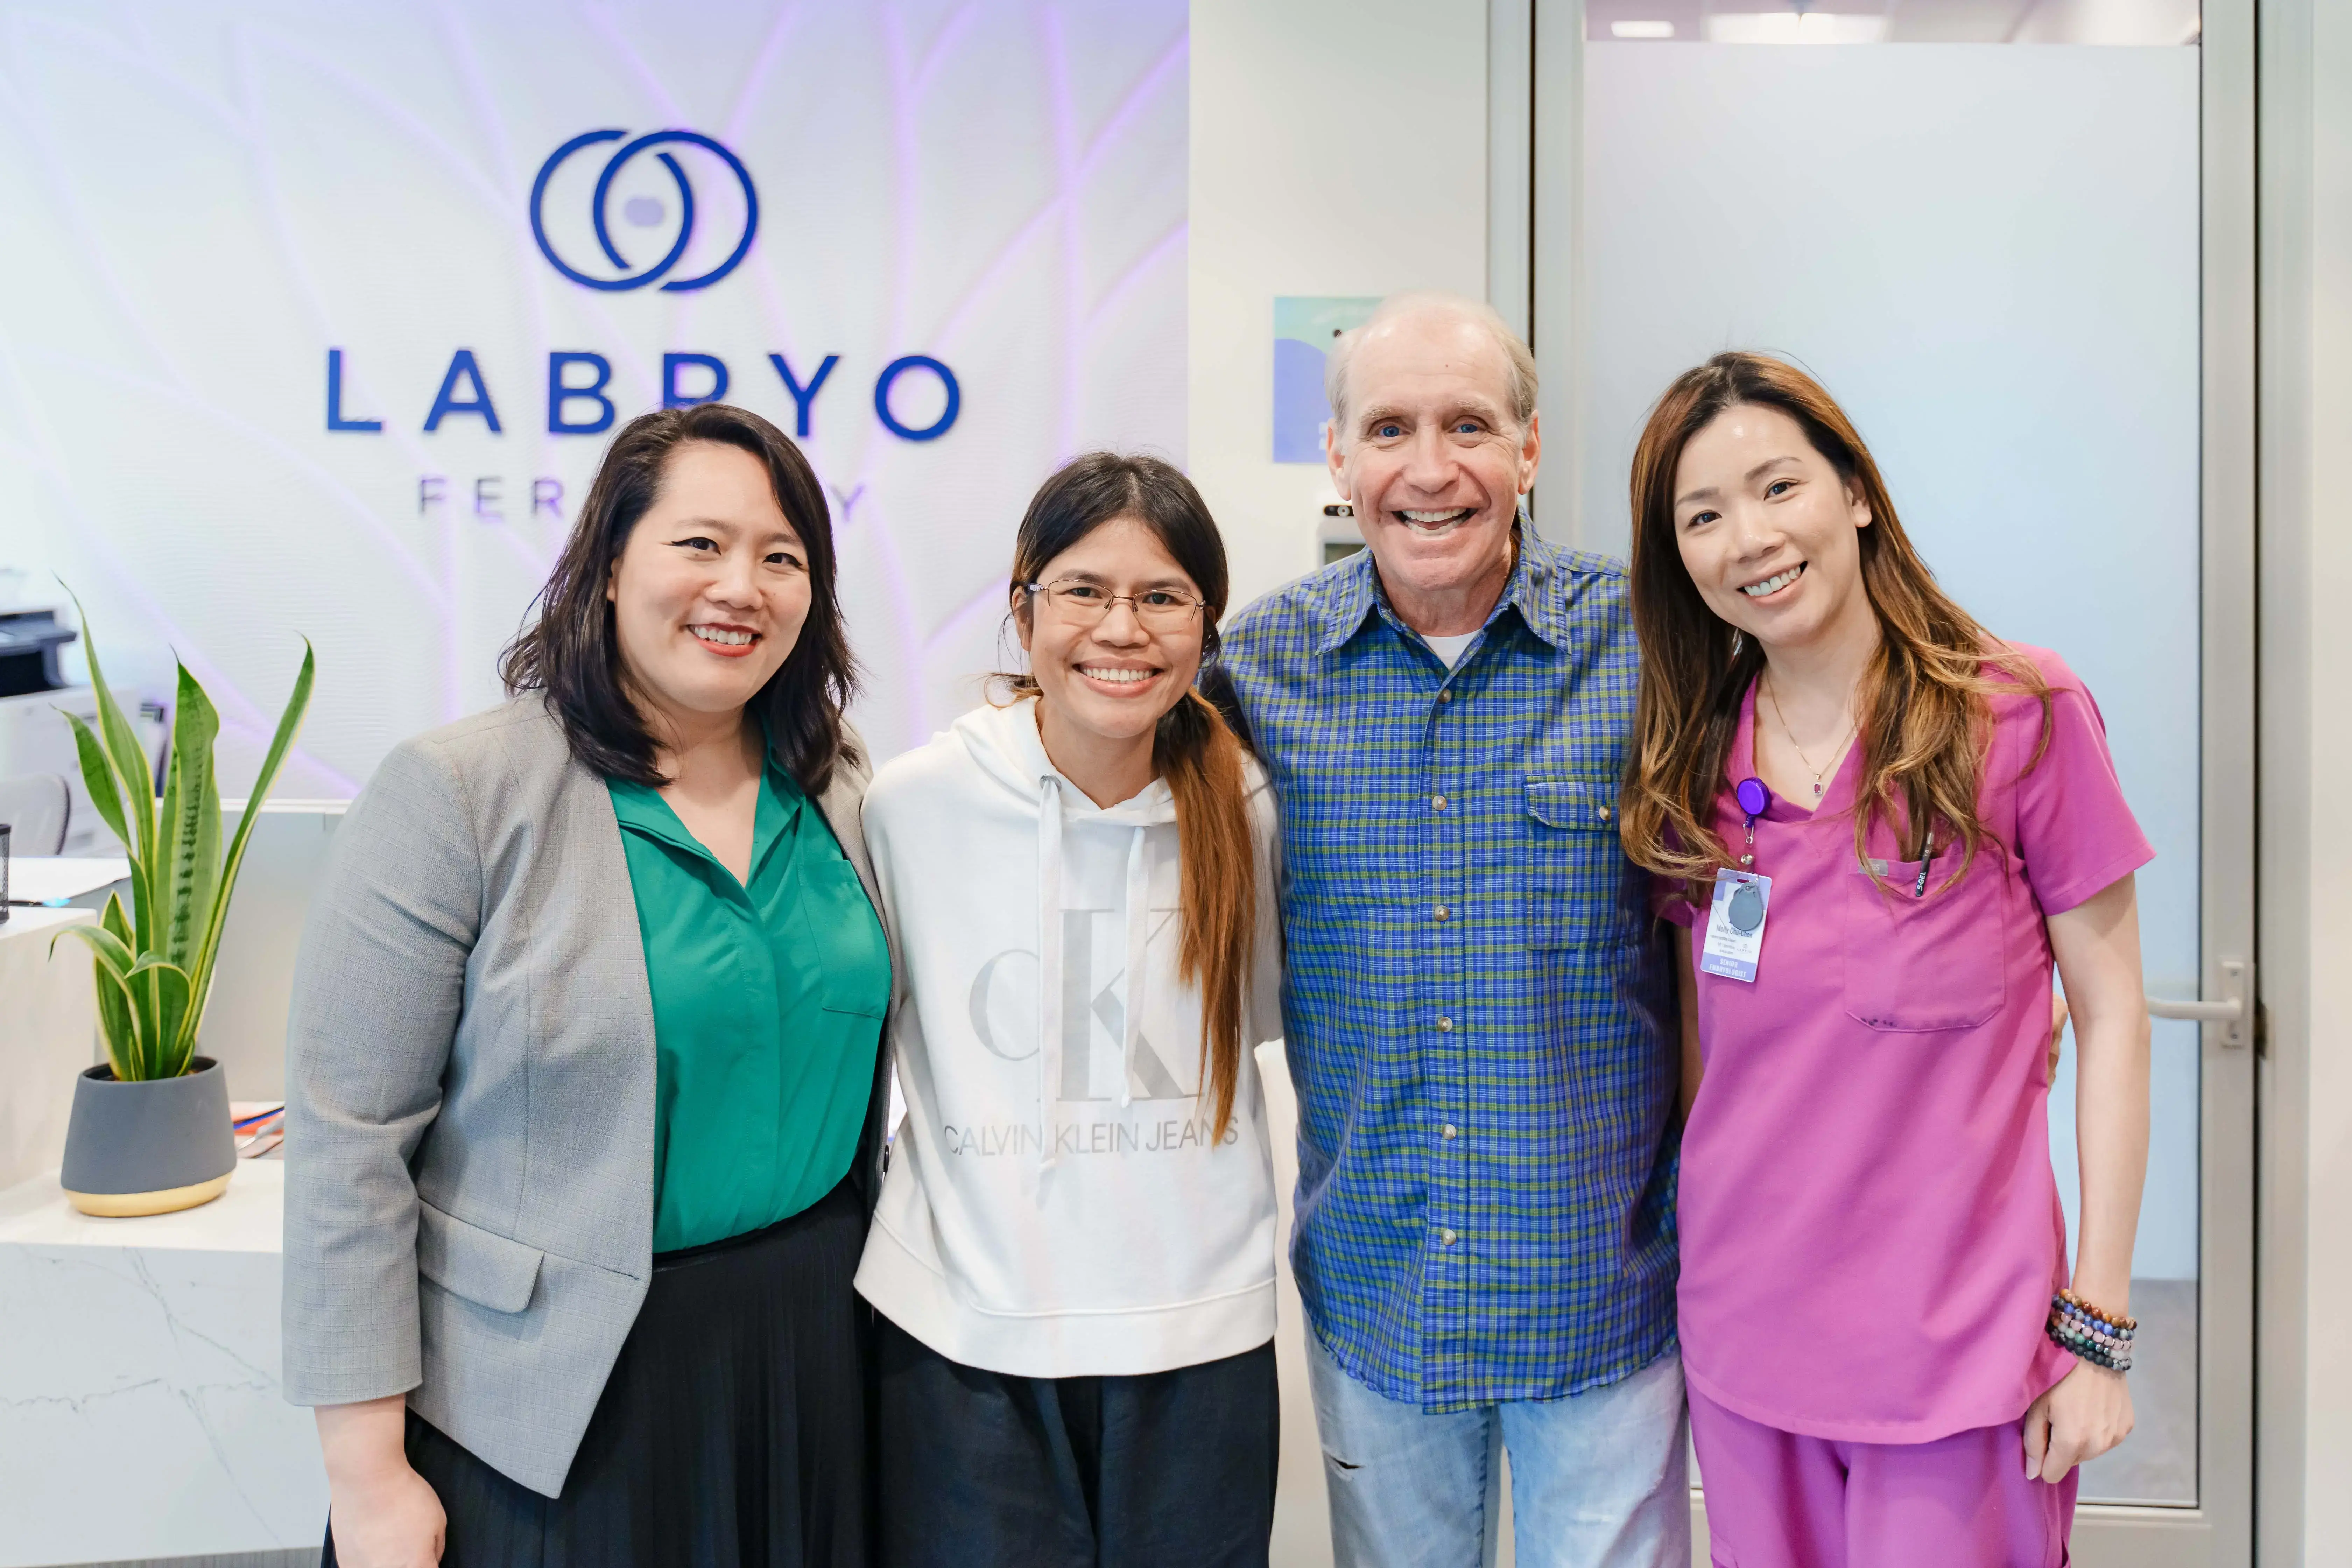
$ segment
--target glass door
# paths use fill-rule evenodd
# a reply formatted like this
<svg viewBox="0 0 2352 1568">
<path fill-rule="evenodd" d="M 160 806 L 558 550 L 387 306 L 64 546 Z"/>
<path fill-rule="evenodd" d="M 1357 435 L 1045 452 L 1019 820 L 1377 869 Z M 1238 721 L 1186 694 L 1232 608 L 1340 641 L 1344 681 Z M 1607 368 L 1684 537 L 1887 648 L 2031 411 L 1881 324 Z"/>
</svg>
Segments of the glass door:
<svg viewBox="0 0 2352 1568">
<path fill-rule="evenodd" d="M 2252 1160 L 2251 880 L 2252 546 L 2251 4 L 2170 0 L 1589 0 L 1535 8 L 1533 321 L 1552 449 L 1535 511 L 1546 532 L 1617 554 L 1627 545 L 1627 467 L 1648 405 L 1675 373 L 1726 347 L 1759 347 L 1793 356 L 1830 385 L 1870 440 L 1913 537 L 1947 587 L 1999 635 L 2061 652 L 2098 698 L 2126 792 L 2158 855 L 2139 880 L 2148 992 L 2156 1002 L 2153 1145 L 2135 1266 L 2134 1310 L 2143 1321 L 2133 1437 L 2084 1470 L 2077 1562 L 2243 1563 L 2249 1548 Z M 2074 1221 L 2072 1043 L 2051 1103 L 2052 1152 Z"/>
</svg>

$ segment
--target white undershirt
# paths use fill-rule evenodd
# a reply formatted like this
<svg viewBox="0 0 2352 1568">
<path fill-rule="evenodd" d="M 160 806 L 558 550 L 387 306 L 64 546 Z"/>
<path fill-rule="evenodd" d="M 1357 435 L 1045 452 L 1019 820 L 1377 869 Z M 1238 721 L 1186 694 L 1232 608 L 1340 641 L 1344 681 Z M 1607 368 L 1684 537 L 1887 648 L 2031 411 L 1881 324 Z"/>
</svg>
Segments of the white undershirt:
<svg viewBox="0 0 2352 1568">
<path fill-rule="evenodd" d="M 1458 664 L 1465 649 L 1478 633 L 1475 631 L 1471 633 L 1442 637 L 1423 633 L 1424 641 L 1450 668 Z"/>
</svg>

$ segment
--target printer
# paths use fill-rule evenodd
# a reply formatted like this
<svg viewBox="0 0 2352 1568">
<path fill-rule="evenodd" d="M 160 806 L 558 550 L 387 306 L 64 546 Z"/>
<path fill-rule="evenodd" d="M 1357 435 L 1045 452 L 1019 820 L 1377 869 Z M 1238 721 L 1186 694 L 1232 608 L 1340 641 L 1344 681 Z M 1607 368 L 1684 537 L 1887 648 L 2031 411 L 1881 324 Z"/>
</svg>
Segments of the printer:
<svg viewBox="0 0 2352 1568">
<path fill-rule="evenodd" d="M 58 649 L 79 639 L 79 632 L 60 623 L 55 609 L 0 610 L 0 699 L 63 689 L 66 684 L 59 668 Z"/>
</svg>

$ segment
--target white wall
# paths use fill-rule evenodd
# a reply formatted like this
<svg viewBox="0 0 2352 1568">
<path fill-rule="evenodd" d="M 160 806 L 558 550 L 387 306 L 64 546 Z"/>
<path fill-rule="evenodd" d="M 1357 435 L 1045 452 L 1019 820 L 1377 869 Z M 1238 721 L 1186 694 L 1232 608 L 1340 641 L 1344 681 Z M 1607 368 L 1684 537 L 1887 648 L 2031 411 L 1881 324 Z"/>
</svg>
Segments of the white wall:
<svg viewBox="0 0 2352 1568">
<path fill-rule="evenodd" d="M 1487 9 L 1476 0 L 1192 0 L 1192 21 L 1188 466 L 1227 539 L 1236 605 L 1317 565 L 1316 523 L 1329 484 L 1322 468 L 1271 461 L 1272 300 L 1277 295 L 1380 295 L 1406 288 L 1442 287 L 1479 295 L 1487 288 L 1486 137 Z M 1279 1346 L 1284 1438 L 1273 1562 L 1295 1568 L 1330 1562 L 1322 1468 L 1305 1374 L 1300 1309 L 1286 1268 Z M 1294 1105 L 1276 1052 L 1267 1052 L 1287 1248 L 1287 1195 L 1295 1179 Z"/>
<path fill-rule="evenodd" d="M 1406 288 L 1443 288 L 1482 296 L 1486 287 L 1486 5 L 1479 0 L 1193 0 L 1191 128 L 1188 468 L 1223 527 L 1233 563 L 1236 605 L 1318 563 L 1313 531 L 1329 483 L 1322 468 L 1271 461 L 1272 300 L 1277 295 L 1378 296 Z"/>
<path fill-rule="evenodd" d="M 2344 1332 L 2352 1284 L 2352 913 L 2339 889 L 2352 883 L 2352 709 L 2343 674 L 2352 664 L 2352 515 L 2342 489 L 2352 477 L 2352 212 L 2341 195 L 2352 177 L 2352 13 L 2326 0 L 2284 0 L 2263 5 L 2262 806 L 2262 987 L 2270 1027 L 2263 1080 L 2258 1517 L 2260 1560 L 2267 1565 L 2343 1562 L 2352 1531 L 2352 1348 Z"/>
</svg>

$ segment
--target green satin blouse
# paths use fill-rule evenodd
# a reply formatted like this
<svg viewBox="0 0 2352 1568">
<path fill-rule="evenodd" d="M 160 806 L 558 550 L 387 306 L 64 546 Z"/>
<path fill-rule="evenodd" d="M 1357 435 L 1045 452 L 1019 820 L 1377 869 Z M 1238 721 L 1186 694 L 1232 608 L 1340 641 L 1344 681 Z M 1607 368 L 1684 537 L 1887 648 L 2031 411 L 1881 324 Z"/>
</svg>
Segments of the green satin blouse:
<svg viewBox="0 0 2352 1568">
<path fill-rule="evenodd" d="M 791 777 L 771 758 L 757 801 L 750 883 L 741 883 L 693 837 L 654 788 L 608 779 L 632 883 L 651 993 L 657 1047 L 654 1251 L 670 1251 L 743 1235 L 799 1213 L 824 1196 L 848 1173 L 867 1110 L 890 981 L 887 944 L 877 913 L 825 819 Z"/>
</svg>

